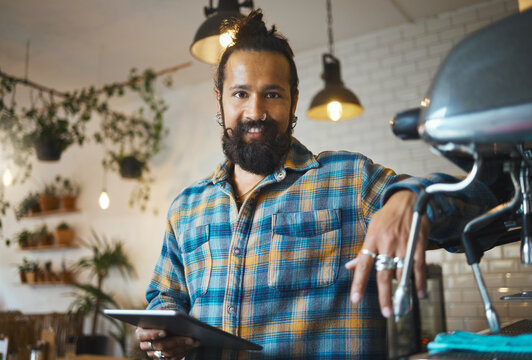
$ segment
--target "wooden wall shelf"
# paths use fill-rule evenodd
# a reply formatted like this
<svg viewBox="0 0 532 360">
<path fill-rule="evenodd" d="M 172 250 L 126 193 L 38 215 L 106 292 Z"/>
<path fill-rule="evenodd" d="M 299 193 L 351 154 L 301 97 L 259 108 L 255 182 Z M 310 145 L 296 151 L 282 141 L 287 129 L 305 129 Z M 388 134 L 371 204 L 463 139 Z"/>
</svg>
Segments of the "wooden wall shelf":
<svg viewBox="0 0 532 360">
<path fill-rule="evenodd" d="M 24 216 L 21 218 L 24 219 L 39 218 L 57 215 L 63 215 L 75 213 L 79 213 L 80 211 L 79 209 L 69 210 L 60 209 L 56 209 L 56 210 L 43 211 Z"/>
<path fill-rule="evenodd" d="M 71 286 L 74 284 L 73 283 L 53 282 L 38 282 L 34 283 L 19 283 L 22 285 L 34 287 L 47 287 L 66 286 Z"/>
<path fill-rule="evenodd" d="M 72 244 L 68 245 L 48 245 L 36 246 L 32 247 L 20 248 L 20 250 L 25 251 L 42 251 L 59 250 L 78 249 L 80 245 L 76 244 Z"/>
</svg>

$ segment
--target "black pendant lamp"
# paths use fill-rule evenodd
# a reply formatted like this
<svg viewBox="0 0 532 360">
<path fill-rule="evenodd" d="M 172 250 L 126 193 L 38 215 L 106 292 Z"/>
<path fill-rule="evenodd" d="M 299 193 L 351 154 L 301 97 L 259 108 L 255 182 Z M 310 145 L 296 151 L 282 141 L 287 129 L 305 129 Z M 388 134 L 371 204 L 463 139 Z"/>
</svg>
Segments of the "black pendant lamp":
<svg viewBox="0 0 532 360">
<path fill-rule="evenodd" d="M 364 110 L 358 98 L 352 91 L 345 87 L 340 74 L 340 62 L 333 54 L 332 17 L 331 5 L 330 0 L 327 1 L 329 52 L 322 57 L 324 71 L 321 77 L 325 82 L 325 87 L 315 95 L 311 102 L 307 115 L 310 119 L 329 121 L 338 121 L 353 118 L 360 115 Z"/>
<path fill-rule="evenodd" d="M 240 18 L 244 16 L 240 12 L 241 7 L 253 8 L 253 1 L 251 0 L 239 4 L 237 0 L 219 0 L 218 8 L 213 8 L 212 0 L 209 0 L 209 7 L 204 7 L 204 13 L 207 18 L 201 25 L 197 31 L 190 49 L 191 54 L 200 61 L 212 64 L 217 64 L 224 49 L 232 43 L 231 34 L 228 33 L 220 34 L 220 28 L 225 19 L 234 18 Z"/>
</svg>

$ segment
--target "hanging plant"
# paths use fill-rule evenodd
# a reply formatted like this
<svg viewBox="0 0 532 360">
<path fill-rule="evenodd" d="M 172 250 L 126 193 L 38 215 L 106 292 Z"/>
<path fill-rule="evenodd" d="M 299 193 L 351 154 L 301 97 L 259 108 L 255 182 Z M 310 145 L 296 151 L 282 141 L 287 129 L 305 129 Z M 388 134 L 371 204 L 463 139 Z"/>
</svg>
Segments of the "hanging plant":
<svg viewBox="0 0 532 360">
<path fill-rule="evenodd" d="M 138 205 L 143 212 L 149 199 L 153 180 L 150 176 L 149 160 L 161 150 L 161 142 L 168 132 L 164 127 L 163 116 L 168 107 L 164 101 L 155 95 L 155 86 L 156 74 L 151 70 L 146 70 L 140 77 L 135 69 L 131 69 L 127 89 L 138 94 L 146 106 L 140 107 L 131 117 L 116 113 L 104 113 L 99 132 L 95 133 L 94 137 L 97 143 L 103 143 L 107 151 L 102 163 L 105 168 L 117 172 L 125 179 L 134 179 L 138 181 L 138 186 L 133 190 L 129 202 L 131 206 Z M 125 93 L 125 86 L 114 85 L 104 88 L 109 95 L 117 92 Z"/>
<path fill-rule="evenodd" d="M 32 168 L 30 159 L 34 152 L 40 161 L 58 161 L 65 150 L 74 143 L 81 145 L 86 141 L 86 123 L 91 119 L 91 115 L 98 105 L 98 97 L 93 87 L 72 93 L 59 93 L 52 89 L 40 88 L 38 97 L 34 98 L 30 95 L 30 109 L 18 108 L 15 100 L 16 94 L 16 85 L 22 80 L 0 73 L 2 80 L 0 84 L 0 140 L 6 153 L 19 168 L 23 169 L 23 173 L 15 178 L 15 183 L 22 183 L 30 176 Z M 64 100 L 56 101 L 56 96 L 60 96 Z M 12 99 L 6 100 L 10 94 Z"/>
<path fill-rule="evenodd" d="M 102 162 L 105 168 L 117 171 L 124 177 L 138 180 L 138 186 L 133 192 L 130 198 L 130 206 L 138 204 L 143 211 L 150 196 L 150 187 L 153 180 L 149 175 L 148 161 L 160 150 L 161 141 L 167 132 L 164 128 L 163 115 L 167 108 L 166 103 L 155 95 L 155 80 L 162 75 L 177 71 L 191 64 L 190 62 L 159 71 L 146 70 L 141 76 L 132 68 L 127 82 L 111 84 L 97 90 L 92 87 L 71 92 L 61 92 L 35 83 L 28 80 L 15 77 L 0 71 L 0 141 L 4 154 L 13 161 L 19 171 L 15 173 L 13 184 L 23 183 L 30 177 L 32 170 L 31 158 L 35 154 L 38 159 L 46 161 L 58 161 L 65 150 L 73 144 L 83 145 L 89 137 L 86 131 L 86 124 L 93 118 L 101 119 L 100 129 L 92 136 L 96 142 L 105 146 L 107 152 Z M 130 116 L 111 110 L 108 104 L 110 99 L 124 95 L 126 90 L 137 93 L 145 105 Z M 30 88 L 30 109 L 17 107 L 16 91 L 17 85 L 23 85 Z M 2 193 L 0 193 L 0 211 L 7 206 Z M 38 96 L 33 98 L 31 90 L 38 90 Z M 165 85 L 170 86 L 171 81 L 165 81 Z"/>
</svg>

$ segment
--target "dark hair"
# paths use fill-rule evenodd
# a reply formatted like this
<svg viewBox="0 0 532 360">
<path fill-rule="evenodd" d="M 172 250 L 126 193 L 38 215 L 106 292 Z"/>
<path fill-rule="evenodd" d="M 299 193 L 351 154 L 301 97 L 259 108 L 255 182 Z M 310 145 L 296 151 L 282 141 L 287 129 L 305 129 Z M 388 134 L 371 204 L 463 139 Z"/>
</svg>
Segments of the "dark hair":
<svg viewBox="0 0 532 360">
<path fill-rule="evenodd" d="M 227 20 L 222 27 L 222 31 L 226 31 L 230 30 L 234 31 L 232 44 L 228 46 L 222 55 L 216 72 L 215 85 L 221 96 L 223 92 L 223 85 L 225 77 L 225 66 L 230 56 L 234 51 L 241 50 L 264 51 L 274 52 L 282 54 L 288 60 L 290 69 L 290 88 L 291 102 L 293 100 L 298 91 L 298 85 L 299 81 L 297 71 L 294 60 L 294 54 L 286 38 L 276 31 L 275 25 L 272 26 L 271 30 L 268 30 L 263 20 L 263 15 L 261 9 L 251 11 L 247 17 Z"/>
</svg>

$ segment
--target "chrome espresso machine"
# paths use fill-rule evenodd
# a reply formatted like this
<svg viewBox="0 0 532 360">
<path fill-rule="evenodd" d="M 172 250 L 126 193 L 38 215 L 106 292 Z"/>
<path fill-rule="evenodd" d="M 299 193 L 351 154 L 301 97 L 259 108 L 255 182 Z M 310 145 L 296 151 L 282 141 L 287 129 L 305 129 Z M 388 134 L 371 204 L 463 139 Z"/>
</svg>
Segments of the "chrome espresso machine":
<svg viewBox="0 0 532 360">
<path fill-rule="evenodd" d="M 492 304 L 479 267 L 479 263 L 485 251 L 495 246 L 515 241 L 521 241 L 521 263 L 532 266 L 532 216 L 531 212 L 532 184 L 532 9 L 505 19 L 474 33 L 453 48 L 441 66 L 421 107 L 399 113 L 392 122 L 392 129 L 395 135 L 403 139 L 421 139 L 430 145 L 434 150 L 466 171 L 468 175 L 461 182 L 435 184 L 427 187 L 418 197 L 414 211 L 403 273 L 394 295 L 394 314 L 397 321 L 407 313 L 411 306 L 411 281 L 413 258 L 418 236 L 420 220 L 426 209 L 428 201 L 434 194 L 451 195 L 468 187 L 473 181 L 480 180 L 490 187 L 500 200 L 499 205 L 467 223 L 457 244 L 463 247 L 468 264 L 472 267 L 491 333 L 504 333 Z M 525 291 L 508 298 L 532 299 L 532 292 Z M 523 332 L 532 332 L 532 327 L 528 326 Z"/>
</svg>

